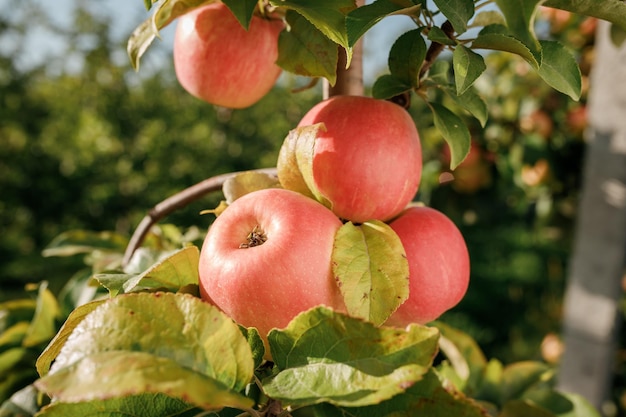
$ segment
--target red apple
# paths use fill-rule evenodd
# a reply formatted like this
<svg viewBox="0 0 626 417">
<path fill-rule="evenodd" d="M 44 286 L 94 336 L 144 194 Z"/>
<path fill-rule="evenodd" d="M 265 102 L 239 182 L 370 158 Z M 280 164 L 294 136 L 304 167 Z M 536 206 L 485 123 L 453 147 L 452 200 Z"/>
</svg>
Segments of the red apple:
<svg viewBox="0 0 626 417">
<path fill-rule="evenodd" d="M 303 117 L 298 126 L 307 126 L 321 123 L 325 125 L 316 138 L 312 158 L 312 168 L 314 187 L 328 201 L 333 212 L 341 218 L 357 223 L 375 219 L 384 221 L 395 216 L 403 210 L 416 194 L 420 182 L 422 167 L 421 145 L 415 123 L 405 109 L 388 101 L 358 96 L 336 96 L 317 104 Z M 286 146 L 284 145 L 278 160 L 279 178 L 284 187 L 306 193 L 298 184 L 292 184 L 280 173 Z"/>
<path fill-rule="evenodd" d="M 257 328 L 264 341 L 271 328 L 284 328 L 294 316 L 303 311 L 322 304 L 336 309 L 345 311 L 342 297 L 332 274 L 331 257 L 335 235 L 342 223 L 329 209 L 314 200 L 295 192 L 282 189 L 265 189 L 247 194 L 236 200 L 219 215 L 209 229 L 201 250 L 199 269 L 201 297 L 217 306 L 242 326 Z"/>
<path fill-rule="evenodd" d="M 423 324 L 434 320 L 446 311 L 455 306 L 463 298 L 469 285 L 470 267 L 469 256 L 466 244 L 462 235 L 454 223 L 442 213 L 429 207 L 412 207 L 407 209 L 396 219 L 391 222 L 390 226 L 398 235 L 405 249 L 409 266 L 409 297 L 391 316 L 385 324 L 396 326 L 405 326 L 411 323 Z"/>
<path fill-rule="evenodd" d="M 176 28 L 173 49 L 176 75 L 181 85 L 191 94 L 210 103 L 231 108 L 244 108 L 256 103 L 272 88 L 282 69 L 275 64 L 278 56 L 278 36 L 284 26 L 282 20 L 271 20 L 253 16 L 248 30 L 244 29 L 229 9 L 220 1 L 196 9 L 180 17 Z"/>
</svg>

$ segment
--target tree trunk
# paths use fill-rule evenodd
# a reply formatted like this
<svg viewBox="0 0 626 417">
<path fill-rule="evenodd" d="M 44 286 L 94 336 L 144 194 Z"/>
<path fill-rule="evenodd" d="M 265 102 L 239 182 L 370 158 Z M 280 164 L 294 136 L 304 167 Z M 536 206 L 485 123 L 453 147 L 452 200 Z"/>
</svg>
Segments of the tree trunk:
<svg viewBox="0 0 626 417">
<path fill-rule="evenodd" d="M 569 269 L 569 276 L 565 297 L 563 329 L 565 352 L 560 365 L 559 388 L 565 391 L 580 394 L 601 410 L 609 398 L 621 319 L 620 301 L 623 293 L 622 286 L 626 263 L 626 83 L 626 44 L 618 49 L 612 44 L 608 34 L 608 23 L 602 22 L 598 28 L 596 50 L 596 57 L 590 83 L 588 144 L 584 169 L 584 178 L 577 222 L 576 237 Z"/>
</svg>

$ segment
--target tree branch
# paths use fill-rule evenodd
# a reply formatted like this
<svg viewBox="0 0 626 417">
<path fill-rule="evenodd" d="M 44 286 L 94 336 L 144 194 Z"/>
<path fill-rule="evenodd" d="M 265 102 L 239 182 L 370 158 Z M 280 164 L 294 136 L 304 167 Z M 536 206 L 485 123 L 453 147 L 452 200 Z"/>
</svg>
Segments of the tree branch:
<svg viewBox="0 0 626 417">
<path fill-rule="evenodd" d="M 221 191 L 225 181 L 241 173 L 242 172 L 235 172 L 220 175 L 209 178 L 189 187 L 159 203 L 151 209 L 141 221 L 135 230 L 126 248 L 122 262 L 122 267 L 125 267 L 129 262 L 137 248 L 140 247 L 145 237 L 153 225 L 160 220 L 178 209 L 182 208 L 204 196 L 212 192 Z M 276 168 L 267 168 L 265 169 L 257 169 L 256 172 L 260 172 L 276 176 Z"/>
</svg>

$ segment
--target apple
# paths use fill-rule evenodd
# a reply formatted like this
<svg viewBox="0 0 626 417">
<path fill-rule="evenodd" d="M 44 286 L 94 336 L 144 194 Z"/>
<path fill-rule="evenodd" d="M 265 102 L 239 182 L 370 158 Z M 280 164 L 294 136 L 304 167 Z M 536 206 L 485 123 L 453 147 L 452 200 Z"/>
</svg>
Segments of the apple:
<svg viewBox="0 0 626 417">
<path fill-rule="evenodd" d="M 272 88 L 281 72 L 281 68 L 275 64 L 278 57 L 278 37 L 285 24 L 279 19 L 267 19 L 254 15 L 247 30 L 243 27 L 224 3 L 216 2 L 193 10 L 180 17 L 175 30 L 173 49 L 175 72 L 180 83 L 190 94 L 213 104 L 230 108 L 245 108 L 257 102 Z"/>
<path fill-rule="evenodd" d="M 342 223 L 329 209 L 309 197 L 284 189 L 271 188 L 252 192 L 237 199 L 219 215 L 209 229 L 201 249 L 199 268 L 199 281 L 201 298 L 212 303 L 242 326 L 257 328 L 264 341 L 270 329 L 286 327 L 290 320 L 301 312 L 322 304 L 340 311 L 345 311 L 343 299 L 332 274 L 331 257 L 335 235 Z"/>
<path fill-rule="evenodd" d="M 317 104 L 305 114 L 297 127 L 309 126 L 324 123 L 315 140 L 311 161 L 314 188 L 328 203 L 333 212 L 341 218 L 357 223 L 375 219 L 385 221 L 399 214 L 415 196 L 420 182 L 422 167 L 422 153 L 419 135 L 414 122 L 405 109 L 391 102 L 362 96 L 334 96 Z M 303 183 L 292 183 L 289 175 L 284 175 L 288 169 L 284 168 L 289 151 L 288 137 L 281 149 L 278 160 L 278 176 L 283 187 L 307 194 L 316 195 L 303 187 Z"/>
<path fill-rule="evenodd" d="M 481 189 L 488 187 L 492 183 L 491 164 L 489 154 L 485 151 L 476 142 L 472 141 L 469 153 L 463 161 L 450 174 L 445 170 L 446 175 L 439 178 L 445 178 L 456 192 L 463 194 L 471 194 L 475 193 Z M 448 146 L 444 146 L 442 153 L 442 162 L 444 167 L 449 166 L 451 158 L 450 150 Z"/>
<path fill-rule="evenodd" d="M 453 222 L 445 215 L 439 211 L 428 207 L 410 207 L 390 223 L 390 227 L 397 233 L 404 247 L 409 265 L 409 297 L 390 317 L 385 324 L 403 327 L 411 323 L 425 324 L 436 319 L 443 313 L 456 305 L 464 296 L 468 288 L 470 273 L 470 263 L 468 250 L 462 234 Z"/>
</svg>

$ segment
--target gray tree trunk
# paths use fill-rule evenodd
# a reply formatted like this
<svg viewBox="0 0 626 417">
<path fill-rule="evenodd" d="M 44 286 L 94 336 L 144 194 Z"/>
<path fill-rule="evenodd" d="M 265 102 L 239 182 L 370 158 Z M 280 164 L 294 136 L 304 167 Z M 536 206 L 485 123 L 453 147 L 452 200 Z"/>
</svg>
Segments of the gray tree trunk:
<svg viewBox="0 0 626 417">
<path fill-rule="evenodd" d="M 589 104 L 589 115 L 590 119 L 582 195 L 580 200 L 575 242 L 569 269 L 569 274 L 565 297 L 563 330 L 565 349 L 559 372 L 559 389 L 580 394 L 600 409 L 604 408 L 610 396 L 614 359 L 616 354 L 621 318 L 620 301 L 623 295 L 622 284 L 626 263 L 626 44 L 618 49 L 611 43 L 608 33 L 608 24 L 602 22 L 598 27 L 595 62 L 591 77 Z"/>
</svg>

